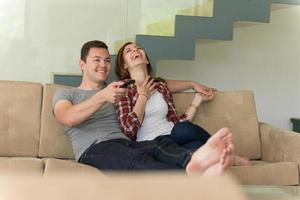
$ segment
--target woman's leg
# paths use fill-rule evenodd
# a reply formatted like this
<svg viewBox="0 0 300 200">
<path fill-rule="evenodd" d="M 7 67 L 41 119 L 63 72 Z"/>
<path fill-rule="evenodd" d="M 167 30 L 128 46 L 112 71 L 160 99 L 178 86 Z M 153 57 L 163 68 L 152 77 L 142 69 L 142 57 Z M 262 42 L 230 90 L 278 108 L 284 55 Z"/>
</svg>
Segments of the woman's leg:
<svg viewBox="0 0 300 200">
<path fill-rule="evenodd" d="M 170 137 L 172 139 L 180 145 L 181 145 L 186 148 L 193 151 L 205 144 L 207 141 L 211 136 L 205 129 L 188 121 L 184 122 L 179 122 L 175 124 L 172 130 Z M 251 162 L 248 158 L 235 155 L 233 155 L 234 159 L 233 160 L 233 165 L 237 166 L 244 165 L 249 165 L 252 163 Z"/>
<path fill-rule="evenodd" d="M 207 142 L 207 141 L 211 136 L 208 132 L 201 127 L 192 123 L 188 121 L 184 122 L 179 122 L 175 124 L 171 132 L 170 136 L 174 141 L 188 149 L 193 150 L 197 149 L 198 148 Z"/>
<path fill-rule="evenodd" d="M 133 143 L 131 147 L 142 151 L 152 156 L 157 160 L 165 163 L 171 166 L 176 166 L 183 169 L 187 169 L 188 163 L 190 171 L 196 171 L 202 173 L 205 169 L 211 165 L 215 164 L 219 159 L 222 153 L 227 147 L 230 143 L 227 144 L 227 141 L 231 141 L 231 132 L 227 129 L 222 129 L 213 136 L 201 147 L 196 149 L 195 153 L 192 151 L 178 144 L 168 136 L 160 136 L 151 141 L 137 142 Z"/>
</svg>

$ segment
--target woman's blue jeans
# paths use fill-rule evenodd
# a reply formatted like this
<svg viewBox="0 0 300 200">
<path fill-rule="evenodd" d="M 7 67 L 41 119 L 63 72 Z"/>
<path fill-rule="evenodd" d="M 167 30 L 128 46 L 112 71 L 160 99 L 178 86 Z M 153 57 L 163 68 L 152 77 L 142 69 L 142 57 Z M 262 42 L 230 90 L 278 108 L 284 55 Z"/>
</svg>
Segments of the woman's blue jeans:
<svg viewBox="0 0 300 200">
<path fill-rule="evenodd" d="M 192 123 L 188 121 L 184 121 L 186 122 L 179 122 L 175 124 L 171 132 L 170 138 L 172 139 L 178 144 L 190 150 L 194 150 L 197 149 L 207 142 L 207 141 L 211 136 L 208 132 L 201 127 Z"/>
</svg>

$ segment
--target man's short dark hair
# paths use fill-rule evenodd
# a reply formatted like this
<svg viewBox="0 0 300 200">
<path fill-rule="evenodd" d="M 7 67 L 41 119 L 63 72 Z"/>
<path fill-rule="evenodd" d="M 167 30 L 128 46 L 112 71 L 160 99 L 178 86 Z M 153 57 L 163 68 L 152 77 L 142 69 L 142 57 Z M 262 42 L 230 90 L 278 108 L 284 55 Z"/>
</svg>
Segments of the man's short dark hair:
<svg viewBox="0 0 300 200">
<path fill-rule="evenodd" d="M 85 62 L 86 62 L 86 59 L 91 48 L 104 48 L 108 50 L 108 47 L 104 42 L 96 40 L 91 41 L 87 42 L 82 46 L 81 51 L 81 60 Z"/>
</svg>

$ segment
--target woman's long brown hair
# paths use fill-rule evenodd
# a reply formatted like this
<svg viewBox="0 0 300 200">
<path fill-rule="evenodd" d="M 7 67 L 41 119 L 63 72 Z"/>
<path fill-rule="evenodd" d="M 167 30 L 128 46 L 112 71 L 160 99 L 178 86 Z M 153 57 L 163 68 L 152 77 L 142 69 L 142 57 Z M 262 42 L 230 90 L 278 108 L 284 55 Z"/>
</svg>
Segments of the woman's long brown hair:
<svg viewBox="0 0 300 200">
<path fill-rule="evenodd" d="M 127 45 L 132 44 L 137 44 L 133 42 L 128 42 L 124 44 L 119 50 L 116 57 L 115 68 L 115 72 L 117 76 L 120 80 L 129 79 L 130 79 L 130 75 L 127 69 L 124 68 L 125 63 L 123 55 L 124 50 Z M 148 75 L 153 76 L 153 72 L 152 67 L 150 61 L 146 52 L 145 53 L 147 61 L 148 59 L 147 69 Z"/>
</svg>

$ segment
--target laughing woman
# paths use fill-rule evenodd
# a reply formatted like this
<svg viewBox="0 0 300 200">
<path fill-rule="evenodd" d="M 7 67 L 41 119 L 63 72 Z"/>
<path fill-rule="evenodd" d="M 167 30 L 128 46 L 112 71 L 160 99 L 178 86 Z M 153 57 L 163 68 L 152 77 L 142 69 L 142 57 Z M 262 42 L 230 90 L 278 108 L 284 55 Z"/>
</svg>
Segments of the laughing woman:
<svg viewBox="0 0 300 200">
<path fill-rule="evenodd" d="M 126 81 L 129 79 L 135 80 L 135 84 L 128 85 L 128 90 L 125 95 L 119 102 L 115 104 L 116 109 L 123 133 L 130 138 L 138 141 L 153 140 L 160 136 L 170 137 L 179 144 L 192 151 L 198 148 L 207 142 L 211 135 L 201 127 L 190 122 L 193 118 L 202 101 L 208 101 L 213 99 L 213 90 L 204 86 L 200 92 L 195 94 L 195 96 L 186 112 L 180 116 L 176 112 L 171 92 L 187 89 L 191 88 L 189 82 L 171 81 L 165 81 L 164 79 L 152 77 L 152 68 L 147 55 L 143 48 L 139 44 L 128 42 L 121 47 L 117 55 L 116 64 L 116 73 L 119 79 Z M 234 165 L 246 165 L 250 164 L 249 159 L 234 155 L 232 159 Z"/>
</svg>

